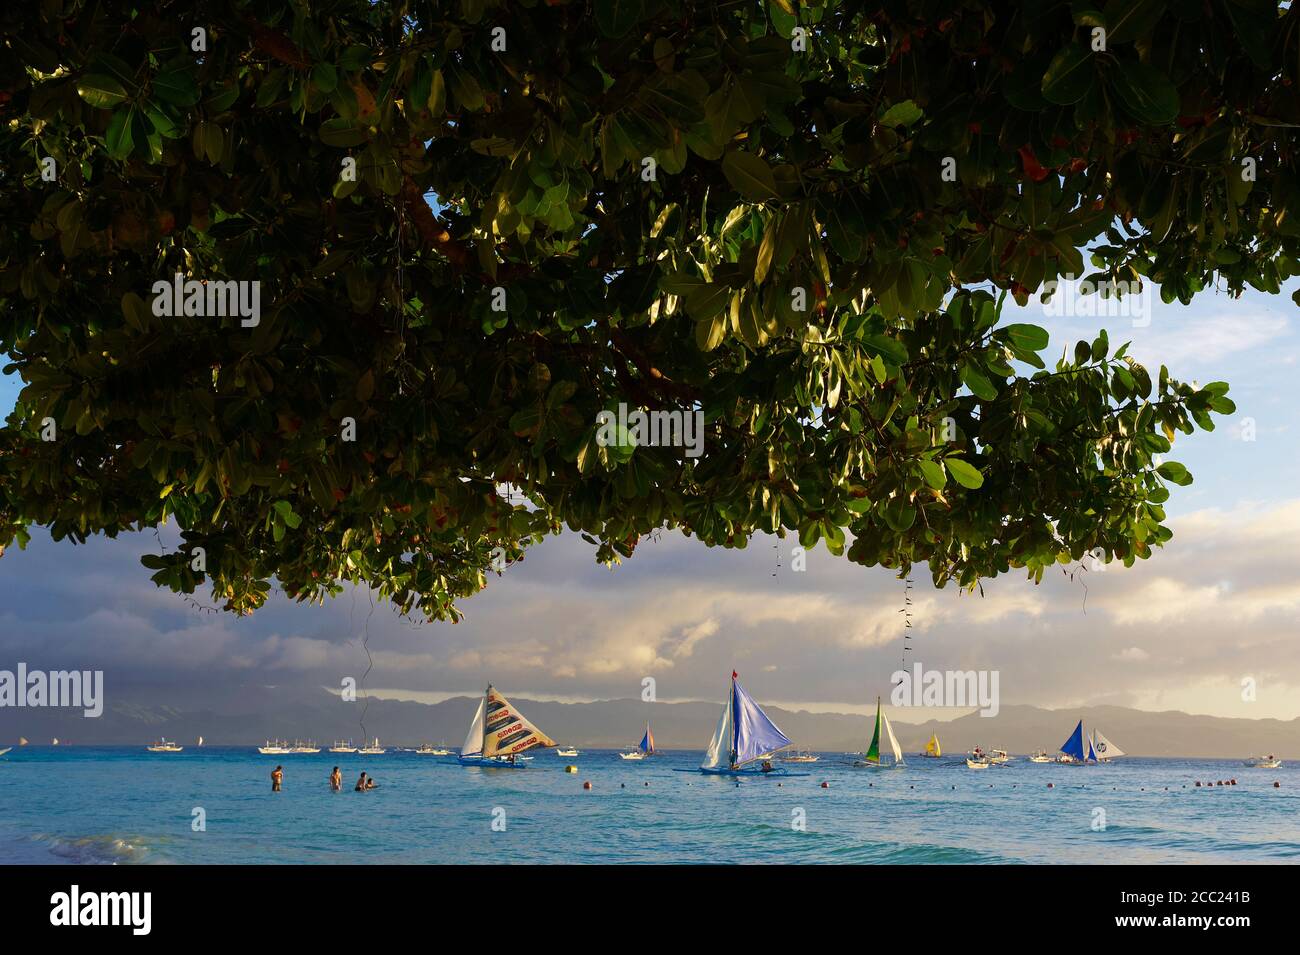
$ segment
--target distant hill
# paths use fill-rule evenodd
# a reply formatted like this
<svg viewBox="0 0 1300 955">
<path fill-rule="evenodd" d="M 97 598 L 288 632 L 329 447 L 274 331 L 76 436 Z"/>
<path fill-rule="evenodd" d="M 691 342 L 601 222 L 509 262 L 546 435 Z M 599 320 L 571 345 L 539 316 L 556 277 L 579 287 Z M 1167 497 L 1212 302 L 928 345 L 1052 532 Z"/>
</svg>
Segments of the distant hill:
<svg viewBox="0 0 1300 955">
<path fill-rule="evenodd" d="M 212 745 L 252 745 L 270 737 L 312 739 L 325 744 L 338 737 L 360 741 L 363 703 L 344 703 L 325 690 L 304 691 L 259 687 L 243 689 L 236 697 L 188 701 L 190 705 L 146 705 L 119 701 L 107 704 L 102 718 L 84 719 L 74 710 L 0 708 L 0 748 L 25 735 L 34 744 L 47 744 L 53 736 L 74 744 L 143 744 L 162 735 L 191 746 L 200 734 Z M 1055 751 L 1081 717 L 1131 755 L 1233 757 L 1272 753 L 1284 758 L 1300 758 L 1300 721 L 1234 719 L 1104 706 L 1058 711 L 1029 706 L 1004 705 L 994 719 L 972 714 L 947 722 L 908 723 L 894 719 L 895 730 L 906 753 L 918 751 L 932 732 L 938 732 L 945 752 L 962 752 L 977 745 L 1024 753 L 1040 748 Z M 511 698 L 531 719 L 561 743 L 596 748 L 629 747 L 640 739 L 646 719 L 652 720 L 657 744 L 664 749 L 703 750 L 715 725 L 720 707 L 714 702 L 646 703 L 636 700 L 560 703 Z M 437 704 L 371 700 L 365 712 L 365 734 L 392 745 L 445 742 L 455 748 L 462 742 L 478 700 L 459 696 Z M 861 751 L 869 740 L 870 720 L 864 715 L 791 712 L 772 705 L 766 712 L 800 747 L 833 752 Z"/>
</svg>

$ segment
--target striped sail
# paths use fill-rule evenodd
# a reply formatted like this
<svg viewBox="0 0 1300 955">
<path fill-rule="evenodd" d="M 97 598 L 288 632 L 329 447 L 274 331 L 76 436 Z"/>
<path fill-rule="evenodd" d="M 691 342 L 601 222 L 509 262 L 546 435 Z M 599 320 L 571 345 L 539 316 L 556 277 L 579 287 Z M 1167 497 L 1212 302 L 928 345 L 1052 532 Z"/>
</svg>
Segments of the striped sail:
<svg viewBox="0 0 1300 955">
<path fill-rule="evenodd" d="M 643 752 L 647 754 L 652 754 L 655 752 L 654 743 L 654 739 L 650 728 L 650 724 L 647 722 L 645 734 L 638 747 Z"/>
<path fill-rule="evenodd" d="M 484 727 L 482 754 L 485 758 L 517 754 L 536 747 L 553 747 L 557 744 L 522 716 L 504 696 L 489 685 L 485 696 Z"/>
</svg>

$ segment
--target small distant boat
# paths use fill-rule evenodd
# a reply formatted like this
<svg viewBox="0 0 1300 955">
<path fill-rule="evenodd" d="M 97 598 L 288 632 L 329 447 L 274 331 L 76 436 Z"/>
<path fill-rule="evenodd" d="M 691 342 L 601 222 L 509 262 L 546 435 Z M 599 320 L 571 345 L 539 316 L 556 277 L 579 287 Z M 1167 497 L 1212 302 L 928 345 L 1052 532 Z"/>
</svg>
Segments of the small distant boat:
<svg viewBox="0 0 1300 955">
<path fill-rule="evenodd" d="M 966 759 L 966 764 L 968 768 L 978 770 L 988 769 L 993 763 L 986 757 L 974 757 L 968 756 Z"/>
<path fill-rule="evenodd" d="M 345 741 L 337 740 L 329 747 L 328 751 L 332 753 L 357 753 L 357 748 L 353 746 L 351 740 Z"/>
<path fill-rule="evenodd" d="M 1055 762 L 1055 759 L 1043 750 L 1039 750 L 1028 757 L 1030 762 L 1037 763 L 1048 763 Z"/>
<path fill-rule="evenodd" d="M 656 754 L 654 739 L 649 722 L 647 722 L 645 732 L 641 741 L 632 751 L 619 754 L 622 759 L 627 760 L 639 761 Z"/>
<path fill-rule="evenodd" d="M 1014 758 L 1007 753 L 1007 751 L 1000 749 L 993 749 L 990 753 L 988 759 L 995 764 L 1005 764 Z"/>
<path fill-rule="evenodd" d="M 927 743 L 924 750 L 920 755 L 926 758 L 940 758 L 942 754 L 940 743 L 936 732 Z"/>
<path fill-rule="evenodd" d="M 1280 768 L 1282 764 L 1282 760 L 1275 757 L 1271 754 L 1264 756 L 1253 757 L 1244 761 L 1244 765 L 1251 768 L 1267 768 L 1271 769 Z"/>
<path fill-rule="evenodd" d="M 458 758 L 462 765 L 498 768 L 523 768 L 523 762 L 532 759 L 521 754 L 530 749 L 555 747 L 557 743 L 532 724 L 502 695 L 489 684 L 481 700 Z"/>
<path fill-rule="evenodd" d="M 577 757 L 579 754 L 579 750 L 575 748 L 556 748 L 555 755 L 563 757 Z"/>
<path fill-rule="evenodd" d="M 771 755 L 792 745 L 791 741 L 769 718 L 738 681 L 738 674 L 733 670 L 729 694 L 699 770 L 676 770 L 682 772 L 698 772 L 711 775 L 738 776 L 768 776 L 785 777 L 809 775 L 772 767 Z"/>
<path fill-rule="evenodd" d="M 264 746 L 258 747 L 259 753 L 264 754 L 282 755 L 290 753 L 291 751 L 287 744 L 282 741 L 271 741 L 267 740 Z"/>
<path fill-rule="evenodd" d="M 24 737 L 20 737 L 18 744 L 20 747 L 28 745 L 28 740 Z"/>
<path fill-rule="evenodd" d="M 146 747 L 149 752 L 182 752 L 184 747 L 178 746 L 173 742 L 169 742 L 163 738 L 153 744 Z"/>
<path fill-rule="evenodd" d="M 820 757 L 808 751 L 794 752 L 781 757 L 782 761 L 796 763 L 811 763 L 818 762 Z"/>
<path fill-rule="evenodd" d="M 412 751 L 417 754 L 441 756 L 450 755 L 450 751 L 444 748 L 440 748 L 434 747 L 428 744 L 423 744 Z"/>
<path fill-rule="evenodd" d="M 387 753 L 386 748 L 380 746 L 379 738 L 375 737 L 372 744 L 369 746 L 363 747 L 357 750 L 358 754 L 369 755 L 378 755 Z"/>
<path fill-rule="evenodd" d="M 873 736 L 869 747 L 861 760 L 854 760 L 853 766 L 858 767 L 881 768 L 900 768 L 905 766 L 903 755 L 887 716 L 882 713 L 880 698 L 878 696 L 877 707 L 877 716 Z M 893 754 L 893 763 L 882 763 L 880 749 L 882 725 Z"/>
<path fill-rule="evenodd" d="M 204 746 L 204 737 L 199 735 L 197 742 L 197 746 L 201 747 Z"/>
<path fill-rule="evenodd" d="M 56 746 L 60 745 L 59 739 L 57 738 L 53 738 L 52 741 L 51 745 Z"/>
</svg>

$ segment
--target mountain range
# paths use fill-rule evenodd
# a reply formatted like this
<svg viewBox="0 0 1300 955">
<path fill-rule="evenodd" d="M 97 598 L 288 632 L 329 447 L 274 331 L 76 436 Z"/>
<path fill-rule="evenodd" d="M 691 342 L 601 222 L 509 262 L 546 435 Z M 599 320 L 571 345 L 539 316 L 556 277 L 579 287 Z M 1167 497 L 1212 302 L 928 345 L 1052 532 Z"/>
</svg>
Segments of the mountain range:
<svg viewBox="0 0 1300 955">
<path fill-rule="evenodd" d="M 201 734 L 209 745 L 253 745 L 269 738 L 329 740 L 379 737 L 386 745 L 401 746 L 443 742 L 456 749 L 465 735 L 477 705 L 477 698 L 456 697 L 434 704 L 376 699 L 346 704 L 326 689 L 299 691 L 274 687 L 246 687 L 235 695 L 205 699 L 192 695 L 171 705 L 108 701 L 100 718 L 85 719 L 79 710 L 0 708 L 0 748 L 26 736 L 35 744 L 46 744 L 55 736 L 65 743 L 93 745 L 144 744 L 161 736 L 191 744 Z M 1283 758 L 1300 756 L 1300 720 L 1223 718 L 1172 711 L 1154 712 L 1115 706 L 1055 710 L 1025 705 L 1003 705 L 995 718 L 972 713 L 950 721 L 907 722 L 896 707 L 889 713 L 904 752 L 917 752 L 932 733 L 938 733 L 945 752 L 959 753 L 978 745 L 1022 754 L 1042 748 L 1054 753 L 1081 717 L 1088 728 L 1097 728 L 1129 755 L 1228 758 L 1271 753 Z M 567 703 L 511 697 L 512 703 L 561 744 L 592 748 L 632 747 L 650 720 L 659 749 L 703 750 L 717 722 L 718 702 L 647 703 L 629 699 Z M 872 718 L 858 714 L 814 713 L 766 705 L 765 711 L 799 747 L 826 752 L 863 751 L 871 736 Z"/>
</svg>

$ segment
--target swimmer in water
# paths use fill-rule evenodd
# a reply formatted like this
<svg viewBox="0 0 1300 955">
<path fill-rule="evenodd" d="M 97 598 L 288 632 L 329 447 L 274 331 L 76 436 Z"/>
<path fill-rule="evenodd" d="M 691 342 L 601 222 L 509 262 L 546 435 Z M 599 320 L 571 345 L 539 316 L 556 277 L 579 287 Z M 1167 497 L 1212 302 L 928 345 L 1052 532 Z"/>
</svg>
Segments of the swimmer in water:
<svg viewBox="0 0 1300 955">
<path fill-rule="evenodd" d="M 334 767 L 330 777 L 330 786 L 333 791 L 341 791 L 341 773 L 339 767 Z"/>
<path fill-rule="evenodd" d="M 278 765 L 277 766 L 271 775 L 272 781 L 272 792 L 280 792 L 282 787 L 283 775 L 282 767 Z"/>
<path fill-rule="evenodd" d="M 370 790 L 376 788 L 376 784 L 373 777 L 368 777 L 366 781 L 365 789 Z"/>
<path fill-rule="evenodd" d="M 368 787 L 366 786 L 367 778 L 366 773 L 362 772 L 353 791 L 363 791 Z"/>
</svg>

